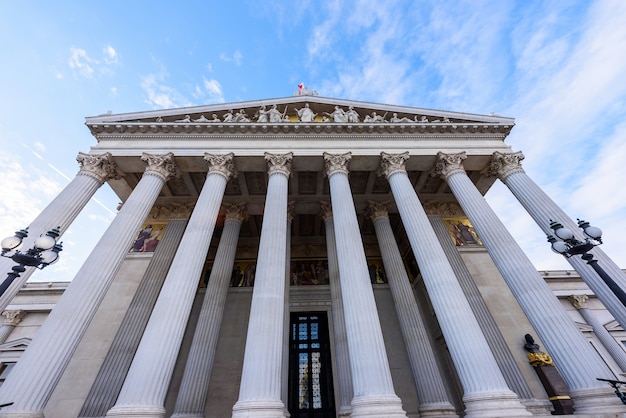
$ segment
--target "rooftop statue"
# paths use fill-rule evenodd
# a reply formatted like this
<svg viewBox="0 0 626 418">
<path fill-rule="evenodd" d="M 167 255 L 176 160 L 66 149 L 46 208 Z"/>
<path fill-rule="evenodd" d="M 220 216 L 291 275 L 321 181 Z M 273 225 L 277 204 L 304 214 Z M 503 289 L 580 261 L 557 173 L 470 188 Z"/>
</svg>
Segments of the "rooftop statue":
<svg viewBox="0 0 626 418">
<path fill-rule="evenodd" d="M 276 104 L 275 103 L 269 111 L 268 110 L 269 116 L 269 122 L 272 123 L 278 123 L 282 122 L 283 118 L 283 115 L 286 114 L 287 107 L 285 107 L 285 109 L 283 113 L 280 112 L 277 108 Z"/>
<path fill-rule="evenodd" d="M 256 122 L 259 123 L 267 123 L 268 121 L 268 111 L 266 110 L 266 106 L 262 105 L 258 110 L 255 116 L 256 118 Z"/>
<path fill-rule="evenodd" d="M 360 119 L 360 117 L 358 113 L 354 110 L 353 106 L 349 106 L 349 109 L 347 113 L 346 114 L 347 118 L 347 122 L 352 123 L 359 123 Z"/>
<path fill-rule="evenodd" d="M 182 119 L 174 121 L 176 122 L 181 123 L 189 123 L 191 122 L 190 115 L 184 115 L 186 116 Z"/>
<path fill-rule="evenodd" d="M 229 110 L 228 112 L 223 115 L 223 122 L 233 122 L 234 120 L 233 110 Z"/>
<path fill-rule="evenodd" d="M 234 122 L 250 122 L 250 120 L 247 116 L 244 109 L 242 109 L 234 115 Z"/>
<path fill-rule="evenodd" d="M 193 120 L 193 122 L 205 123 L 210 121 L 202 114 L 200 117 L 200 118 Z"/>
<path fill-rule="evenodd" d="M 393 113 L 392 117 L 390 120 L 390 122 L 397 123 L 409 123 L 413 122 L 410 118 L 404 117 L 400 118 L 397 113 Z"/>
<path fill-rule="evenodd" d="M 331 118 L 333 122 L 347 122 L 348 118 L 346 112 L 338 106 L 335 106 L 335 110 L 331 113 L 323 112 Z"/>
<path fill-rule="evenodd" d="M 297 114 L 301 122 L 313 122 L 316 116 L 316 115 L 310 108 L 308 103 L 306 103 L 304 108 L 298 109 L 296 109 Z"/>
<path fill-rule="evenodd" d="M 371 115 L 366 115 L 364 121 L 364 122 L 368 123 L 367 122 L 381 123 L 386 121 L 385 120 L 386 112 L 384 116 L 377 115 L 377 113 L 376 112 L 372 112 Z"/>
</svg>

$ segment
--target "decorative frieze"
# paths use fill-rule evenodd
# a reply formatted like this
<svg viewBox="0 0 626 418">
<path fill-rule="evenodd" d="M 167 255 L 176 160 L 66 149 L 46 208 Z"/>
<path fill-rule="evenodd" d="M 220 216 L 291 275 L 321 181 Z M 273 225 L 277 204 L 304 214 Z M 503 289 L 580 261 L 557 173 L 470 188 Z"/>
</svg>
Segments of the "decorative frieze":
<svg viewBox="0 0 626 418">
<path fill-rule="evenodd" d="M 153 207 L 149 215 L 149 218 L 155 220 L 162 220 L 166 221 L 172 219 L 188 219 L 193 211 L 194 205 L 193 203 L 173 203 L 166 205 L 158 205 Z"/>
<path fill-rule="evenodd" d="M 79 174 L 92 176 L 102 183 L 110 179 L 119 179 L 120 177 L 117 172 L 117 165 L 112 161 L 112 157 L 111 153 L 93 154 L 89 154 L 80 152 L 76 158 L 80 166 Z"/>
</svg>

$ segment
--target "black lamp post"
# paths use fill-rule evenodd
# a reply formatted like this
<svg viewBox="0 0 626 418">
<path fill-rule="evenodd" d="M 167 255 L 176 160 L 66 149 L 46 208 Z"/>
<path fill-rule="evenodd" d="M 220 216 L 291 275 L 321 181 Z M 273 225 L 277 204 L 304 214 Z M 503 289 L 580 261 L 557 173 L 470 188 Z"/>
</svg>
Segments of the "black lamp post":
<svg viewBox="0 0 626 418">
<path fill-rule="evenodd" d="M 584 241 L 577 240 L 571 231 L 558 222 L 550 220 L 550 226 L 554 231 L 554 235 L 548 235 L 547 238 L 551 245 L 553 251 L 562 255 L 568 258 L 574 255 L 580 255 L 596 272 L 626 308 L 626 293 L 608 274 L 598 263 L 589 252 L 595 246 L 602 244 L 602 232 L 599 228 L 592 226 L 587 222 L 583 220 L 577 219 L 578 225 L 582 230 L 586 237 Z"/>
<path fill-rule="evenodd" d="M 17 263 L 7 275 L 7 278 L 0 285 L 0 295 L 1 297 L 14 280 L 22 273 L 26 270 L 24 266 L 35 267 L 42 269 L 58 260 L 59 252 L 62 251 L 62 243 L 56 243 L 60 234 L 59 227 L 49 230 L 44 236 L 43 234 L 34 241 L 33 247 L 23 253 L 16 249 L 21 245 L 24 238 L 28 236 L 28 228 L 16 232 L 14 236 L 5 238 L 1 242 L 2 251 L 0 255 L 11 259 Z"/>
</svg>

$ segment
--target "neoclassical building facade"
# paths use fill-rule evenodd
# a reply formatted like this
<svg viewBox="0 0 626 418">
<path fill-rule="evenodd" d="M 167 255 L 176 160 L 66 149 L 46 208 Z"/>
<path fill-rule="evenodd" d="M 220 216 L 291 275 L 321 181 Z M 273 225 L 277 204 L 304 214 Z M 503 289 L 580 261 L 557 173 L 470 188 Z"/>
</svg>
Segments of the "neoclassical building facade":
<svg viewBox="0 0 626 418">
<path fill-rule="evenodd" d="M 549 219 L 557 219 L 574 231 L 577 225 L 523 172 L 523 153 L 512 151 L 505 141 L 515 122 L 511 118 L 442 111 L 299 95 L 285 98 L 91 117 L 85 123 L 97 141 L 88 153 L 78 153 L 79 174 L 28 227 L 32 238 L 57 225 L 62 234 L 98 188 L 107 183 L 121 199 L 118 214 L 63 294 L 2 382 L 0 418 L 53 417 L 301 417 L 516 417 L 549 416 L 553 411 L 591 417 L 622 417 L 626 408 L 602 379 L 619 380 L 626 364 L 624 348 L 604 324 L 613 322 L 617 331 L 626 329 L 626 311 L 619 300 L 580 256 L 568 259 L 585 289 L 562 297 L 534 267 L 483 197 L 494 181 L 503 181 L 544 232 L 550 232 Z M 598 248 L 591 251 L 620 287 L 626 288 L 626 275 Z M 0 307 L 7 312 L 19 311 L 8 308 L 32 272 L 26 270 L 0 298 Z M 3 258 L 1 268 L 8 273 L 12 264 Z M 0 334 L 6 340 L 15 327 Z"/>
</svg>

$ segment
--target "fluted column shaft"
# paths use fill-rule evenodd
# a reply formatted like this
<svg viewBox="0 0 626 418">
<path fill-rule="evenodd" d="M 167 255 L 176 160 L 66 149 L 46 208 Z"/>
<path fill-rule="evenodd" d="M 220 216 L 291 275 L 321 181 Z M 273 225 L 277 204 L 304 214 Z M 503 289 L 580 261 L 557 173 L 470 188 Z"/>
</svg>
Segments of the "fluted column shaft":
<svg viewBox="0 0 626 418">
<path fill-rule="evenodd" d="M 617 342 L 599 319 L 587 307 L 588 296 L 584 295 L 572 295 L 569 298 L 573 305 L 578 311 L 586 322 L 588 324 L 592 326 L 594 333 L 611 356 L 623 372 L 626 372 L 626 353 L 622 345 Z"/>
<path fill-rule="evenodd" d="M 284 303 L 285 307 L 284 314 L 284 327 L 282 357 L 282 374 L 281 399 L 283 400 L 285 416 L 289 414 L 288 408 L 289 388 L 289 360 L 290 338 L 290 288 L 291 282 L 290 278 L 291 262 L 291 238 L 292 224 L 295 213 L 295 202 L 289 202 L 288 205 L 287 215 L 286 244 L 285 277 L 285 290 Z"/>
<path fill-rule="evenodd" d="M 4 322 L 0 328 L 0 344 L 5 342 L 9 336 L 25 315 L 27 311 L 21 310 L 2 311 L 2 314 L 5 318 Z"/>
<path fill-rule="evenodd" d="M 75 177 L 31 223 L 28 230 L 28 236 L 24 240 L 20 248 L 25 250 L 32 247 L 35 239 L 53 228 L 58 227 L 62 235 L 105 181 L 116 176 L 115 170 L 116 166 L 111 161 L 111 153 L 97 154 L 89 154 L 79 153 L 77 160 L 81 166 L 80 170 Z M 0 298 L 0 311 L 4 310 L 36 269 L 32 267 L 27 267 L 25 271 L 17 278 L 13 282 Z M 4 278 L 15 264 L 12 259 L 0 258 L 0 277 Z"/>
<path fill-rule="evenodd" d="M 337 370 L 336 374 L 338 383 L 339 400 L 338 416 L 343 417 L 349 417 L 351 412 L 351 403 L 353 396 L 353 390 L 351 373 L 350 368 L 350 360 L 347 341 L 344 310 L 343 307 L 338 260 L 337 253 L 334 225 L 331 205 L 327 202 L 322 202 L 322 215 L 325 225 L 326 242 L 332 314 L 334 343 L 335 343 L 335 362 L 337 366 Z"/>
<path fill-rule="evenodd" d="M 340 276 L 341 289 L 350 357 L 354 397 L 352 401 L 352 417 L 373 416 L 377 413 L 381 416 L 390 417 L 407 417 L 399 399 L 395 393 L 376 305 L 371 284 L 364 250 L 349 182 L 347 166 L 352 154 L 335 155 L 325 153 L 324 157 L 327 165 L 335 230 L 336 245 Z"/>
<path fill-rule="evenodd" d="M 192 342 L 172 418 L 204 418 L 205 405 L 224 309 L 235 258 L 240 227 L 244 217 L 242 204 L 227 205 L 223 230 L 215 257 L 199 317 Z"/>
<path fill-rule="evenodd" d="M 282 366 L 284 325 L 284 314 L 286 246 L 288 179 L 290 172 L 292 154 L 274 155 L 265 153 L 269 164 L 269 177 L 259 249 L 246 343 L 239 398 L 233 409 L 233 417 L 284 417 L 284 405 L 281 399 Z"/>
<path fill-rule="evenodd" d="M 540 275 L 469 178 L 462 166 L 462 161 L 466 158 L 464 153 L 450 155 L 439 153 L 434 173 L 441 175 L 446 181 L 463 210 L 469 218 L 498 269 L 546 347 L 569 386 L 577 411 L 587 413 L 608 411 L 614 399 L 602 398 L 607 392 L 597 377 L 610 378 L 611 374 L 598 355 L 588 343 Z M 591 392 L 596 399 L 587 397 Z M 604 406 L 596 402 L 605 402 Z"/>
<path fill-rule="evenodd" d="M 212 236 L 227 182 L 233 171 L 233 153 L 221 156 L 206 154 L 205 158 L 209 163 L 209 172 L 162 288 L 145 331 L 115 405 L 106 416 L 135 417 L 163 417 L 165 413 L 164 401 L 187 323 Z"/>
<path fill-rule="evenodd" d="M 556 220 L 572 231 L 577 239 L 584 240 L 582 233 L 577 224 L 526 174 L 521 165 L 524 155 L 520 152 L 506 153 L 494 152 L 490 168 L 490 173 L 498 176 L 502 182 L 506 185 L 541 229 L 547 235 L 555 233 L 550 227 L 550 220 Z M 593 269 L 579 256 L 574 256 L 567 259 L 568 261 L 607 309 L 624 329 L 626 329 L 626 310 L 621 302 Z M 622 289 L 626 289 L 626 274 L 599 248 L 597 247 L 590 251 L 596 258 L 601 266 Z"/>
<path fill-rule="evenodd" d="M 450 403 L 429 337 L 416 301 L 390 224 L 387 210 L 389 206 L 383 202 L 370 202 L 370 216 L 373 221 L 385 271 L 394 302 L 410 363 L 418 394 L 420 417 L 458 417 L 452 404 Z"/>
<path fill-rule="evenodd" d="M 463 388 L 466 416 L 489 416 L 493 417 L 526 416 L 530 415 L 522 406 L 515 393 L 509 389 L 476 319 L 463 292 L 411 183 L 404 167 L 404 162 L 409 158 L 408 153 L 400 154 L 392 154 L 382 153 L 382 169 L 388 180 L 397 206 L 432 304 Z"/>
<path fill-rule="evenodd" d="M 12 406 L 4 408 L 0 412 L 1 418 L 18 417 L 43 417 L 43 408 L 71 357 L 82 336 L 119 269 L 129 249 L 137 231 L 144 221 L 168 177 L 173 174 L 173 154 L 159 155 L 144 154 L 142 158 L 148 162 L 148 166 L 142 178 L 79 271 L 40 329 L 30 345 L 12 371 L 4 385 L 0 389 L 0 403 L 15 402 Z"/>
<path fill-rule="evenodd" d="M 138 286 L 120 324 L 118 329 L 78 416 L 82 418 L 105 416 L 108 410 L 113 407 L 123 385 L 125 377 L 132 362 L 168 271 L 187 225 L 187 219 L 170 219 Z M 178 213 L 177 217 L 189 218 L 187 208 L 183 206 L 183 210 Z"/>
</svg>

